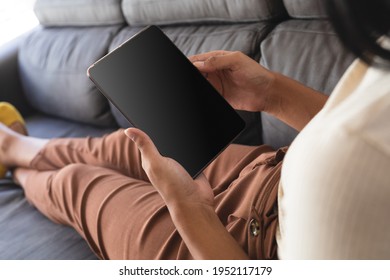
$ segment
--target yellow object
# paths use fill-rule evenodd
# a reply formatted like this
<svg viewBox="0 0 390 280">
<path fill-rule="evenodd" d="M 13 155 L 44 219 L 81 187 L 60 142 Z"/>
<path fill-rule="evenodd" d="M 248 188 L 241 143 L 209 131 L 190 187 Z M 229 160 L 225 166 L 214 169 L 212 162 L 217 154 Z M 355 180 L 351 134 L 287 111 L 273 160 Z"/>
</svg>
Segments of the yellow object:
<svg viewBox="0 0 390 280">
<path fill-rule="evenodd" d="M 23 118 L 16 108 L 12 105 L 6 102 L 0 102 L 0 122 L 9 127 L 13 125 L 15 122 L 19 122 L 24 126 L 25 126 L 25 122 Z M 7 170 L 8 169 L 4 166 L 0 164 L 0 179 L 4 178 L 6 174 Z"/>
</svg>

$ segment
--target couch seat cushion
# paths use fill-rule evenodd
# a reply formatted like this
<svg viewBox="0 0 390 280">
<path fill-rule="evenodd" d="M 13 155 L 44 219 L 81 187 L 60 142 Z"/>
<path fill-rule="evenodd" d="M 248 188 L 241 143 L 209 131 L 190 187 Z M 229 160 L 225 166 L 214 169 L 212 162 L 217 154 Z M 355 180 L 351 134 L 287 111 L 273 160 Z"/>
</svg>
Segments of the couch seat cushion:
<svg viewBox="0 0 390 280">
<path fill-rule="evenodd" d="M 75 230 L 69 227 L 53 223 L 39 212 L 26 200 L 22 189 L 14 184 L 9 180 L 0 180 L 0 260 L 66 260 L 97 259 L 97 258 L 86 243 Z"/>
</svg>

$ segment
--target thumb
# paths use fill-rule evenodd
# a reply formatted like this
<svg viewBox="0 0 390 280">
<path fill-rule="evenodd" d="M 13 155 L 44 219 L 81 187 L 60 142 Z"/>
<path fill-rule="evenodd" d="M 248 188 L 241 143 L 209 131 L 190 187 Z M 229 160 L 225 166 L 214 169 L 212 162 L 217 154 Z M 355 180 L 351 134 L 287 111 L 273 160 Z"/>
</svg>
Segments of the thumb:
<svg viewBox="0 0 390 280">
<path fill-rule="evenodd" d="M 136 145 L 140 152 L 144 160 L 150 161 L 157 157 L 160 157 L 160 154 L 152 141 L 148 135 L 142 131 L 136 128 L 129 128 L 125 130 L 125 132 L 126 136 L 130 138 Z"/>
</svg>

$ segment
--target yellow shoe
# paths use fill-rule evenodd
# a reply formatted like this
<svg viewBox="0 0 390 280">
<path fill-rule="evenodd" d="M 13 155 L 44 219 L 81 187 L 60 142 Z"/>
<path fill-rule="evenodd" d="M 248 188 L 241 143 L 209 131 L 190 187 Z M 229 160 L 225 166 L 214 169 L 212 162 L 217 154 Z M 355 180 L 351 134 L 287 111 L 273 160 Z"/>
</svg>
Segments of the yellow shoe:
<svg viewBox="0 0 390 280">
<path fill-rule="evenodd" d="M 12 129 L 17 130 L 17 132 L 23 133 L 23 134 L 27 135 L 27 131 L 25 126 L 25 122 L 23 118 L 16 108 L 12 105 L 6 102 L 0 102 L 0 123 L 4 124 Z M 4 178 L 6 174 L 8 169 L 4 166 L 0 164 L 0 179 Z"/>
</svg>

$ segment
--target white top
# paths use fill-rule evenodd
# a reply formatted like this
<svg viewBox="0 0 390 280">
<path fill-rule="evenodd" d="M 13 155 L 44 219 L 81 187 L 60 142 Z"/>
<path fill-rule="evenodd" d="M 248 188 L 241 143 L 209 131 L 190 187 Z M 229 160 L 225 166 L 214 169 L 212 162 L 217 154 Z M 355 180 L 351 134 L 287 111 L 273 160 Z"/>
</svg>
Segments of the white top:
<svg viewBox="0 0 390 280">
<path fill-rule="evenodd" d="M 277 237 L 279 250 L 279 258 L 284 259 L 390 259 L 390 70 L 370 68 L 360 61 L 355 60 L 337 86 L 323 109 L 304 129 L 292 144 L 285 157 L 279 190 L 279 232 Z"/>
</svg>

